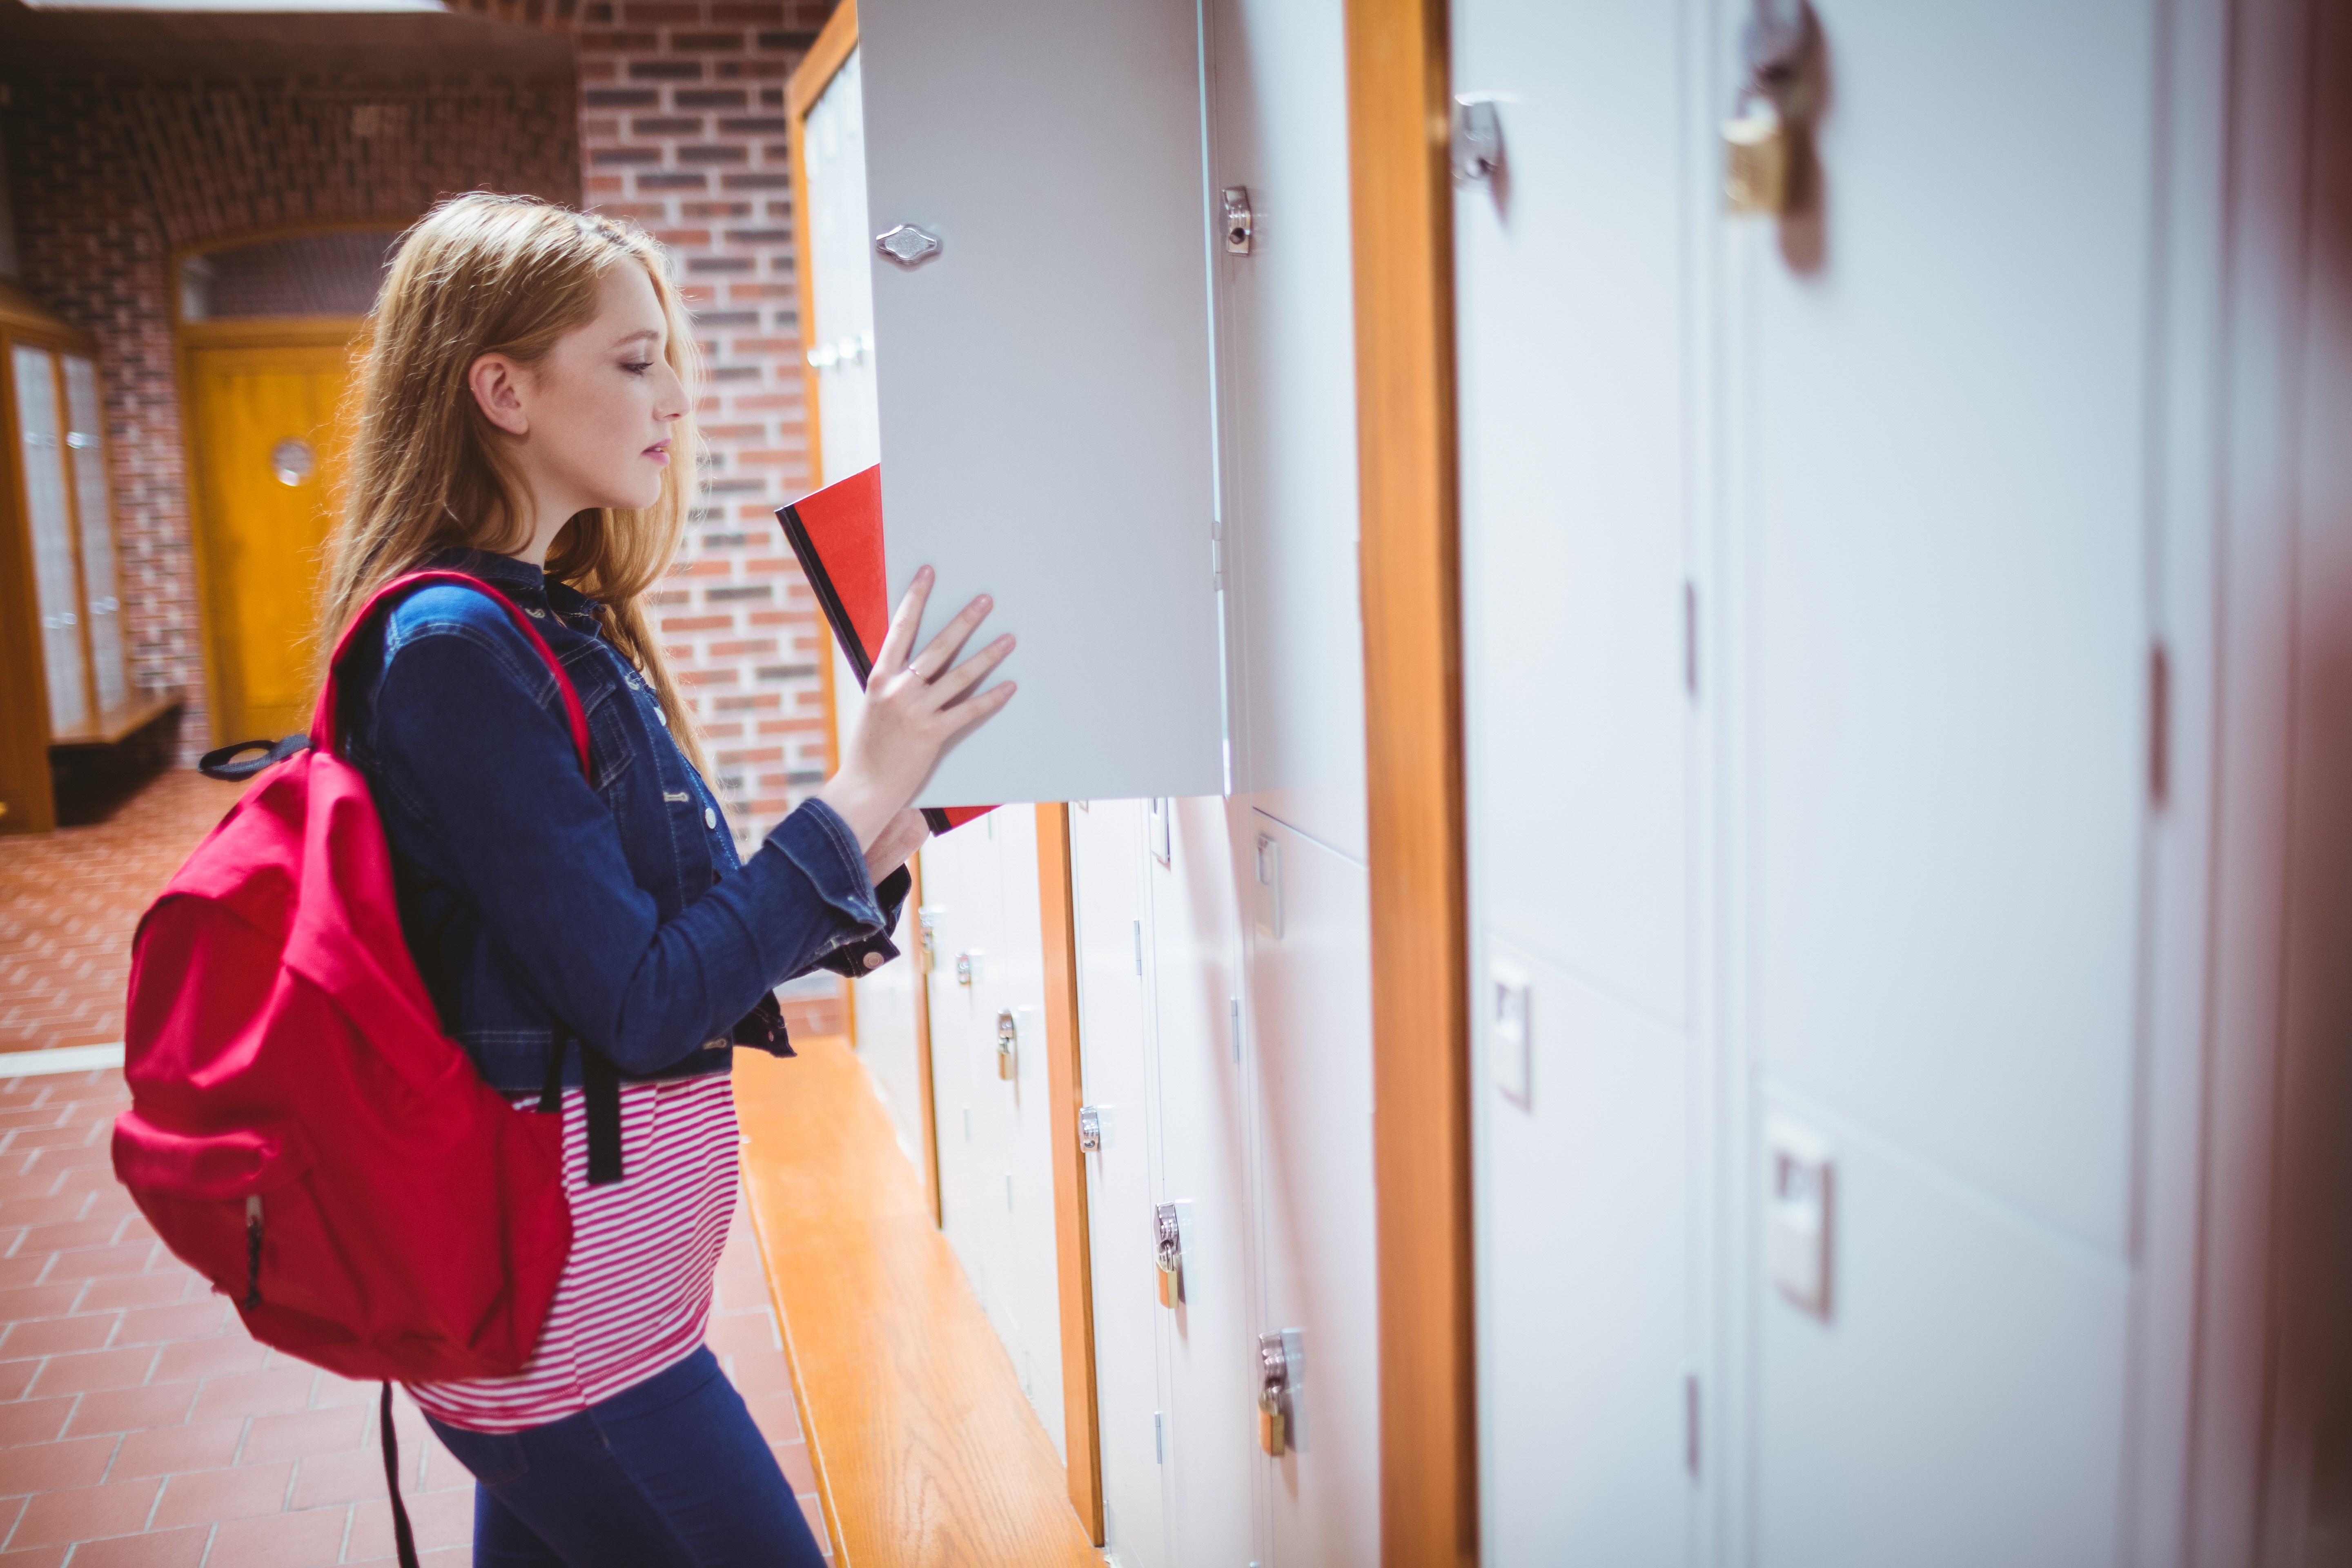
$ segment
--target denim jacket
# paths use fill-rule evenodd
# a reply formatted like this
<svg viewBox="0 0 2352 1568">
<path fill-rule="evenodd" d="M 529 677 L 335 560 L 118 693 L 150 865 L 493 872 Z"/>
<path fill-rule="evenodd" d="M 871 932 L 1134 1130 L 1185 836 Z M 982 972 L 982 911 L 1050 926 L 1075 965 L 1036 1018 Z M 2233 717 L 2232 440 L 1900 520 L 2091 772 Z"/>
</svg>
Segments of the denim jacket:
<svg viewBox="0 0 2352 1568">
<path fill-rule="evenodd" d="M 425 563 L 479 576 L 525 610 L 564 667 L 587 712 L 593 778 L 583 778 L 554 678 L 501 605 L 471 589 L 440 584 L 411 592 L 353 642 L 339 674 L 341 750 L 368 781 L 391 847 L 403 929 L 444 1024 L 492 1087 L 512 1092 L 544 1087 L 552 1053 L 563 1050 L 562 1081 L 582 1082 L 580 1042 L 613 1060 L 625 1079 L 672 1079 L 728 1070 L 735 1043 L 791 1054 L 770 988 L 819 966 L 852 975 L 898 952 L 888 940 L 908 888 L 903 871 L 873 887 L 854 832 L 822 801 L 803 803 L 742 863 L 714 795 L 669 734 L 651 686 L 603 635 L 601 605 L 522 561 L 461 549 Z"/>
</svg>

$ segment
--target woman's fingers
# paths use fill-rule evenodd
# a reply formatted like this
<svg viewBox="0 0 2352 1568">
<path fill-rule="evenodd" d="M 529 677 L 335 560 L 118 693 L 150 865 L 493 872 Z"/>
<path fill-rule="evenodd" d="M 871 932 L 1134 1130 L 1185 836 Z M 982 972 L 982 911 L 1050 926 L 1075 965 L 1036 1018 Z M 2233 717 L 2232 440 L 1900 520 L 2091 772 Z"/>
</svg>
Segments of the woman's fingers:
<svg viewBox="0 0 2352 1568">
<path fill-rule="evenodd" d="M 1001 636 L 971 658 L 930 683 L 933 689 L 941 695 L 942 706 L 951 705 L 988 675 L 1014 649 L 1015 639 L 1010 633 Z"/>
<path fill-rule="evenodd" d="M 992 716 L 1008 703 L 1017 689 L 1017 682 L 1006 681 L 948 710 L 946 716 L 952 721 L 952 728 L 947 732 L 953 735 Z"/>
<path fill-rule="evenodd" d="M 957 657 L 963 645 L 993 607 L 992 598 L 985 594 L 977 596 L 940 631 L 909 663 L 919 668 L 929 680 L 943 674 Z"/>
<path fill-rule="evenodd" d="M 919 567 L 896 610 L 881 647 L 877 650 L 875 668 L 894 674 L 904 668 L 935 577 L 929 566 Z"/>
</svg>

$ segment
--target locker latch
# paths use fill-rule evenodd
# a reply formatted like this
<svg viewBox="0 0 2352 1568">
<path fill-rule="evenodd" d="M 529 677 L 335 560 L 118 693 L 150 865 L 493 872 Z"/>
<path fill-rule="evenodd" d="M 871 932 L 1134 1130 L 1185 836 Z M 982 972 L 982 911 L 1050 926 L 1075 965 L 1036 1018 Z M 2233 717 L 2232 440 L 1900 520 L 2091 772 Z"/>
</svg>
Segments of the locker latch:
<svg viewBox="0 0 2352 1568">
<path fill-rule="evenodd" d="M 1293 1374 L 1291 1343 L 1296 1335 L 1275 1331 L 1258 1336 L 1258 1434 L 1261 1449 L 1270 1457 L 1280 1457 L 1291 1445 Z"/>
<path fill-rule="evenodd" d="M 954 968 L 957 984 L 968 987 L 973 984 L 973 963 L 971 955 L 968 952 L 958 954 L 955 960 Z"/>
<path fill-rule="evenodd" d="M 1498 112 L 1494 100 L 1482 94 L 1456 96 L 1452 110 L 1451 157 L 1454 184 L 1462 187 L 1490 184 L 1503 163 L 1504 150 Z"/>
<path fill-rule="evenodd" d="M 1181 1235 L 1178 1207 L 1174 1203 L 1157 1205 L 1155 1209 L 1158 1298 L 1160 1305 L 1172 1309 L 1183 1300 Z"/>
<path fill-rule="evenodd" d="M 1100 1114 L 1097 1107 L 1082 1106 L 1078 1113 L 1078 1144 L 1083 1152 L 1098 1152 L 1102 1147 L 1102 1137 Z"/>
<path fill-rule="evenodd" d="M 1224 187 L 1222 192 L 1224 249 L 1229 255 L 1244 256 L 1251 254 L 1254 232 L 1254 216 L 1247 187 Z"/>
<path fill-rule="evenodd" d="M 1013 1013 L 1010 1009 L 1000 1011 L 996 1020 L 996 1040 L 999 1079 L 1012 1081 L 1015 1077 L 1017 1037 L 1017 1026 Z"/>
<path fill-rule="evenodd" d="M 935 939 L 937 914 L 933 910 L 920 910 L 918 913 L 917 929 L 915 934 L 917 946 L 916 965 L 919 973 L 929 973 L 935 969 Z"/>
</svg>

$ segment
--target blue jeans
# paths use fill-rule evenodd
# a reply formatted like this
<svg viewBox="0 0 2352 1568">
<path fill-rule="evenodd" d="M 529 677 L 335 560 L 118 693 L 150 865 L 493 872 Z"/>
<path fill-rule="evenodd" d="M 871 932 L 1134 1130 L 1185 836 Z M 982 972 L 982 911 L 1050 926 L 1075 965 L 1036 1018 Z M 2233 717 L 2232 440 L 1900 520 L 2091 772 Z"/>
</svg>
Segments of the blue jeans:
<svg viewBox="0 0 2352 1568">
<path fill-rule="evenodd" d="M 823 1557 L 794 1495 L 747 1408 L 707 1347 L 677 1364 L 572 1416 L 514 1434 L 483 1434 L 430 1423 L 448 1449 L 477 1477 L 474 1568 L 821 1568 Z"/>
</svg>

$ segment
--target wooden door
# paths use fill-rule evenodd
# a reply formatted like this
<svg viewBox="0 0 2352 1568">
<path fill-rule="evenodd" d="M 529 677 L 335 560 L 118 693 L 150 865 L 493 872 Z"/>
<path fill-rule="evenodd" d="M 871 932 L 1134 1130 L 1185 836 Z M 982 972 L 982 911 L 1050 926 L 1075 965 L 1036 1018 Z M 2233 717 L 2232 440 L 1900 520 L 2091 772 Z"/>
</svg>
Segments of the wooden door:
<svg viewBox="0 0 2352 1568">
<path fill-rule="evenodd" d="M 222 742 L 288 733 L 307 727 L 314 689 L 315 621 L 323 549 L 340 476 L 342 445 L 336 422 L 352 364 L 346 344 L 193 348 L 188 355 L 193 458 L 201 513 L 202 564 L 214 691 L 215 740 Z"/>
</svg>

